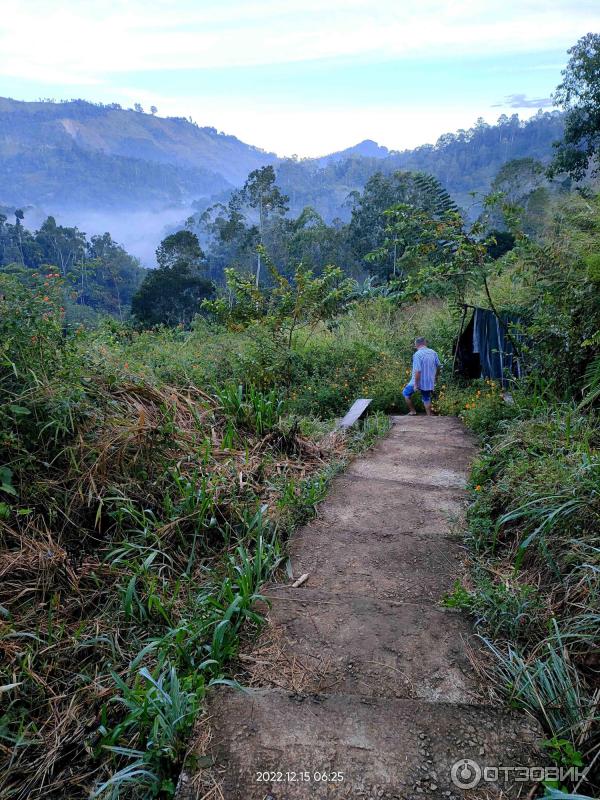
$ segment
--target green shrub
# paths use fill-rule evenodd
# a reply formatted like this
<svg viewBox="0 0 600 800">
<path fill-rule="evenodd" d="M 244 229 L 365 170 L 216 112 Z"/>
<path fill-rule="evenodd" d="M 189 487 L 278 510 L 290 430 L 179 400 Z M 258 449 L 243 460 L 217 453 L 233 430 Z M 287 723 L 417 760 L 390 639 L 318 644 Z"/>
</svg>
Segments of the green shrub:
<svg viewBox="0 0 600 800">
<path fill-rule="evenodd" d="M 483 437 L 489 437 L 497 433 L 500 425 L 503 421 L 511 419 L 518 415 L 518 409 L 512 404 L 505 401 L 501 387 L 497 381 L 487 380 L 480 380 L 471 382 L 468 386 L 461 386 L 454 383 L 442 385 L 434 403 L 434 409 L 444 415 L 455 415 L 464 420 L 465 424 L 477 434 Z"/>
<path fill-rule="evenodd" d="M 475 587 L 472 591 L 468 591 L 457 581 L 452 593 L 445 596 L 442 602 L 445 607 L 459 608 L 469 611 L 491 636 L 514 641 L 522 639 L 526 640 L 537 631 L 543 630 L 543 617 L 544 605 L 535 587 L 512 580 L 493 580 L 480 570 L 474 575 Z"/>
</svg>

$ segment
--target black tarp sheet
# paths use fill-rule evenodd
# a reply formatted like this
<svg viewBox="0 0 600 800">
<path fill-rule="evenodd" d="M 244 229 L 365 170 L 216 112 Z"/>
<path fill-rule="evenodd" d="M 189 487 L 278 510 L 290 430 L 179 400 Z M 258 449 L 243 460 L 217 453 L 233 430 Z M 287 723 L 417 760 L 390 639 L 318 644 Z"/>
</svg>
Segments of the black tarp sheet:
<svg viewBox="0 0 600 800">
<path fill-rule="evenodd" d="M 513 315 L 503 314 L 498 317 L 489 309 L 474 308 L 471 318 L 459 337 L 456 353 L 456 371 L 463 376 L 470 378 L 482 377 L 500 381 L 504 388 L 521 375 L 521 365 L 513 343 L 518 345 L 519 335 L 518 327 L 519 319 Z"/>
</svg>

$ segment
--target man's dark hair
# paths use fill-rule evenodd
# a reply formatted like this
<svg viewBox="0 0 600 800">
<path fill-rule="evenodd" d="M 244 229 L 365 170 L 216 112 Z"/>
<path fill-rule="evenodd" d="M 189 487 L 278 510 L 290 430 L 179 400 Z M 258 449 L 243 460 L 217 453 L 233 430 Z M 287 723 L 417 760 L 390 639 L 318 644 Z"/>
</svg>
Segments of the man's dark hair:
<svg viewBox="0 0 600 800">
<path fill-rule="evenodd" d="M 416 346 L 425 345 L 427 344 L 427 341 L 425 337 L 419 337 L 415 338 L 415 344 Z"/>
</svg>

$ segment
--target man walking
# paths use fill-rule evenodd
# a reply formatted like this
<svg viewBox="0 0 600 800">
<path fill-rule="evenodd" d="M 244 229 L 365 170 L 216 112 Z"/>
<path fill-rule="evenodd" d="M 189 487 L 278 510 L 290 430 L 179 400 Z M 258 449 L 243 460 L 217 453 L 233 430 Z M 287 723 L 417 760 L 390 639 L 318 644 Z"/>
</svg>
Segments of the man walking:
<svg viewBox="0 0 600 800">
<path fill-rule="evenodd" d="M 416 415 L 416 411 L 411 398 L 415 391 L 419 391 L 428 416 L 432 415 L 431 405 L 432 393 L 435 387 L 435 382 L 439 375 L 441 364 L 438 354 L 427 346 L 426 338 L 420 337 L 415 339 L 415 345 L 416 351 L 413 357 L 411 379 L 402 392 L 409 410 L 409 415 Z"/>
</svg>

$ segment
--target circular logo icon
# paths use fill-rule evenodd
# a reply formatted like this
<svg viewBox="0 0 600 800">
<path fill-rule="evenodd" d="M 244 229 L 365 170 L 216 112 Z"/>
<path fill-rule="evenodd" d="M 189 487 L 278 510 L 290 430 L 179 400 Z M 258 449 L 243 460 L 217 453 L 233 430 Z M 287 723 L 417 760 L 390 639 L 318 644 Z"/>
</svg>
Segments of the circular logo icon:
<svg viewBox="0 0 600 800">
<path fill-rule="evenodd" d="M 471 789 L 477 786 L 481 780 L 482 772 L 481 768 L 478 763 L 470 759 L 461 759 L 454 763 L 451 769 L 451 779 L 454 785 L 461 789 Z"/>
</svg>

